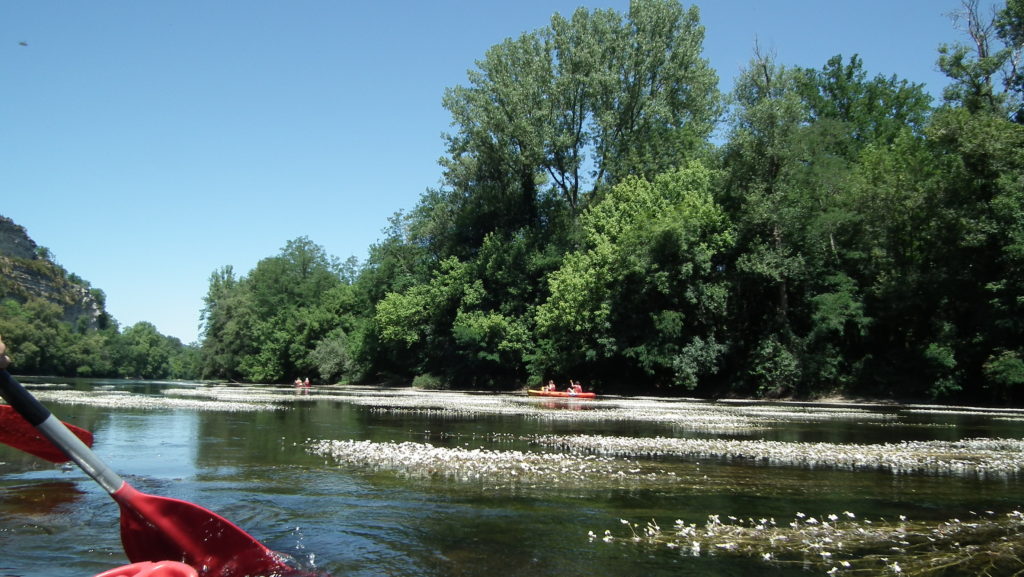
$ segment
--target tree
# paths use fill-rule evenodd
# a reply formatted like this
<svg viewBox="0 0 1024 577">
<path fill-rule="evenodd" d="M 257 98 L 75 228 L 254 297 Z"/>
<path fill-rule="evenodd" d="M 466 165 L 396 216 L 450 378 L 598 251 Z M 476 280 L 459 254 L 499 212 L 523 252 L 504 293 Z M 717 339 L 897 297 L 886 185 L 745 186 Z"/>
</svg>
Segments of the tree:
<svg viewBox="0 0 1024 577">
<path fill-rule="evenodd" d="M 612 11 L 577 10 L 570 20 L 555 14 L 550 26 L 492 47 L 469 75 L 469 85 L 447 90 L 443 104 L 451 112 L 457 131 L 448 136 L 448 156 L 441 161 L 445 169 L 445 205 L 453 206 L 460 231 L 472 234 L 463 240 L 476 247 L 490 231 L 512 231 L 537 223 L 539 194 L 557 197 L 574 216 L 591 193 L 630 175 L 652 177 L 696 154 L 704 145 L 719 112 L 717 77 L 701 55 L 703 32 L 696 7 L 686 11 L 675 0 L 633 0 L 626 19 Z"/>
<path fill-rule="evenodd" d="M 1024 13 L 1020 0 L 1008 0 L 1004 8 L 988 18 L 982 13 L 977 0 L 962 0 L 962 9 L 954 14 L 954 21 L 968 37 L 970 44 L 945 44 L 940 47 L 939 67 L 952 81 L 943 92 L 946 102 L 964 107 L 971 112 L 989 111 L 1014 117 L 1021 122 L 1022 98 L 1021 54 L 1024 49 Z M 997 76 L 1002 76 L 1001 87 L 994 82 Z"/>
<path fill-rule="evenodd" d="M 1024 384 L 1016 379 L 1015 359 L 1020 357 L 1024 333 L 1020 318 L 1024 289 L 1020 281 L 1021 251 L 1021 217 L 1024 213 L 1024 157 L 1020 152 L 1024 147 L 1024 126 L 1011 121 L 998 111 L 977 111 L 961 108 L 937 114 L 929 141 L 936 158 L 942 158 L 940 178 L 936 180 L 934 203 L 938 206 L 928 263 L 942 262 L 942 277 L 935 289 L 942 299 L 930 316 L 945 322 L 948 329 L 936 336 L 937 344 L 946 346 L 952 353 L 954 379 L 972 396 L 991 395 L 995 400 L 1006 401 L 1020 394 L 1013 389 Z M 978 391 L 978 383 L 984 383 L 988 391 Z"/>
<path fill-rule="evenodd" d="M 227 265 L 211 273 L 209 287 L 201 314 L 201 374 L 203 378 L 220 378 L 230 380 L 241 378 L 239 363 L 255 346 L 252 326 L 255 322 L 255 312 L 251 297 L 234 274 L 233 267 Z"/>
<path fill-rule="evenodd" d="M 736 103 L 730 123 L 729 140 L 723 148 L 727 171 L 721 198 L 737 225 L 737 241 L 732 269 L 735 313 L 731 316 L 735 360 L 731 367 L 742 375 L 745 369 L 759 388 L 787 393 L 794 379 L 777 382 L 763 382 L 764 375 L 777 373 L 751 371 L 746 359 L 752 359 L 752 349 L 770 336 L 778 345 L 762 352 L 791 357 L 797 351 L 790 304 L 793 283 L 804 277 L 805 272 L 803 255 L 793 248 L 803 221 L 791 200 L 801 200 L 789 178 L 800 159 L 792 144 L 808 116 L 808 110 L 797 89 L 800 73 L 776 64 L 774 57 L 755 48 L 754 58 L 738 79 L 733 94 Z M 764 363 L 775 362 L 765 358 Z"/>
<path fill-rule="evenodd" d="M 861 58 L 857 55 L 851 56 L 845 65 L 840 54 L 831 58 L 821 70 L 803 69 L 797 81 L 797 89 L 808 110 L 808 122 L 815 124 L 839 124 L 835 129 L 838 137 L 833 148 L 833 153 L 842 153 L 847 160 L 855 161 L 863 147 L 870 144 L 890 144 L 905 131 L 922 134 L 931 109 L 931 96 L 926 93 L 923 85 L 910 83 L 893 76 L 887 78 L 879 75 L 869 81 Z"/>
<path fill-rule="evenodd" d="M 399 348 L 394 353 L 407 356 L 410 360 L 406 365 L 416 374 L 442 371 L 451 359 L 451 324 L 466 289 L 467 273 L 466 265 L 451 257 L 443 262 L 430 283 L 416 285 L 400 293 L 396 292 L 390 293 L 377 305 L 374 320 L 381 340 Z"/>
<path fill-rule="evenodd" d="M 455 129 L 448 135 L 442 187 L 426 192 L 413 212 L 394 221 L 388 239 L 373 250 L 365 272 L 376 309 L 372 334 L 360 341 L 364 351 L 373 351 L 381 369 L 413 375 L 428 371 L 457 385 L 506 386 L 527 377 L 527 367 L 535 364 L 534 310 L 547 296 L 546 275 L 562 266 L 562 256 L 580 243 L 579 214 L 618 181 L 638 174 L 652 178 L 701 154 L 720 111 L 717 78 L 701 54 L 703 37 L 698 11 L 668 0 L 635 0 L 626 15 L 607 10 L 576 10 L 569 18 L 555 14 L 548 26 L 493 46 L 468 74 L 468 84 L 447 90 L 442 104 L 450 111 Z"/>
<path fill-rule="evenodd" d="M 683 164 L 705 146 L 721 112 L 716 75 L 702 56 L 704 31 L 699 22 L 699 10 L 695 5 L 685 11 L 678 1 L 634 0 L 630 5 L 628 17 L 613 29 L 614 44 L 606 46 L 609 66 L 600 72 L 598 103 L 593 112 L 598 126 L 594 132 L 595 163 L 598 180 L 613 184 L 629 176 L 640 176 L 649 179 Z"/>
<path fill-rule="evenodd" d="M 66 370 L 60 353 L 64 344 L 70 340 L 70 328 L 61 322 L 62 312 L 58 305 L 36 298 L 30 298 L 23 304 L 13 299 L 4 299 L 0 304 L 0 332 L 11 347 L 11 355 L 18 370 L 28 374 L 61 374 Z"/>
<path fill-rule="evenodd" d="M 898 143 L 920 143 L 930 117 L 929 99 L 922 86 L 879 76 L 869 80 L 859 57 L 832 57 L 821 70 L 786 68 L 775 63 L 773 56 L 756 50 L 750 66 L 737 81 L 729 140 L 723 148 L 727 177 L 720 197 L 737 225 L 737 239 L 731 271 L 735 313 L 731 319 L 731 368 L 744 376 L 747 389 L 767 394 L 805 394 L 824 389 L 842 389 L 862 380 L 868 328 L 873 322 L 866 300 L 874 277 L 864 257 L 876 253 L 867 229 L 900 214 L 867 213 L 858 187 L 857 168 L 865 158 L 888 158 Z"/>
<path fill-rule="evenodd" d="M 583 247 L 567 257 L 562 267 L 549 277 L 551 296 L 537 310 L 537 326 L 541 339 L 538 371 L 583 374 L 591 380 L 610 382 L 640 378 L 659 384 L 696 388 L 701 377 L 716 372 L 725 346 L 717 329 L 725 317 L 726 291 L 717 261 L 733 241 L 728 221 L 710 194 L 712 174 L 697 162 L 684 169 L 667 173 L 650 182 L 636 178 L 620 183 L 582 215 Z"/>
<path fill-rule="evenodd" d="M 1007 73 L 1005 81 L 1005 86 L 1008 91 L 1014 94 L 1016 109 L 1014 116 L 1017 123 L 1024 123 L 1024 0 L 1006 0 L 1006 4 L 1003 10 L 998 13 L 995 24 L 997 34 L 1007 48 Z"/>
<path fill-rule="evenodd" d="M 326 254 L 322 247 L 315 244 L 307 236 L 288 241 L 278 256 L 262 259 L 249 274 L 246 281 L 253 295 L 255 305 L 260 311 L 271 313 L 280 309 L 297 306 L 302 307 L 313 305 L 324 293 L 340 283 L 340 265 L 337 259 Z"/>
<path fill-rule="evenodd" d="M 147 322 L 138 322 L 124 330 L 119 341 L 118 354 L 118 367 L 122 377 L 126 378 L 159 379 L 167 378 L 171 373 L 171 359 L 173 351 L 173 345 L 169 338 L 162 335 L 158 332 L 155 326 Z"/>
<path fill-rule="evenodd" d="M 204 338 L 202 350 L 203 373 L 208 377 L 239 378 L 257 382 L 278 382 L 289 379 L 297 372 L 308 373 L 315 368 L 309 357 L 309 352 L 338 325 L 338 319 L 326 314 L 320 305 L 326 295 L 341 284 L 339 263 L 306 237 L 301 237 L 287 243 L 278 255 L 261 260 L 247 276 L 236 280 L 231 266 L 214 271 L 202 314 Z"/>
</svg>

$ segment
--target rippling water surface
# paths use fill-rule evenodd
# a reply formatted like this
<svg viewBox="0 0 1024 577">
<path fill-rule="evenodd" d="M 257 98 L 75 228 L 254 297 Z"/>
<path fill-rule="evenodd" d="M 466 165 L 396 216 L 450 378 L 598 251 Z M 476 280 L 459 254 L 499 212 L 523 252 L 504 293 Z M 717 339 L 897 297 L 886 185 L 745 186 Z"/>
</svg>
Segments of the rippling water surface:
<svg viewBox="0 0 1024 577">
<path fill-rule="evenodd" d="M 788 519 L 799 513 L 821 516 L 848 511 L 862 518 L 908 518 L 939 521 L 986 510 L 1007 511 L 1023 506 L 1020 470 L 893 472 L 881 466 L 830 466 L 827 462 L 787 463 L 776 458 L 676 455 L 597 456 L 593 451 L 573 452 L 571 438 L 692 439 L 779 442 L 784 451 L 791 443 L 863 446 L 900 442 L 977 438 L 1024 439 L 1024 414 L 1011 411 L 947 411 L 929 407 L 837 407 L 612 399 L 548 402 L 519 395 L 471 395 L 348 388 L 315 389 L 304 395 L 287 388 L 263 389 L 127 382 L 55 382 L 23 379 L 57 416 L 95 432 L 97 454 L 143 492 L 184 499 L 222 514 L 272 548 L 295 557 L 302 564 L 333 575 L 390 576 L 700 576 L 825 574 L 820 568 L 733 555 L 712 555 L 600 538 L 607 529 L 624 536 L 622 520 L 671 526 L 676 519 L 702 524 L 710 515 Z M 0 576 L 86 577 L 125 562 L 118 537 L 118 508 L 102 490 L 76 468 L 57 467 L 0 446 Z M 558 453 L 584 467 L 550 471 L 523 464 L 514 474 L 486 461 L 534 453 Z M 311 441 L 370 441 L 368 454 L 356 461 L 310 450 Z M 452 472 L 454 458 L 478 455 L 482 468 Z M 609 468 L 595 474 L 584 458 Z"/>
</svg>

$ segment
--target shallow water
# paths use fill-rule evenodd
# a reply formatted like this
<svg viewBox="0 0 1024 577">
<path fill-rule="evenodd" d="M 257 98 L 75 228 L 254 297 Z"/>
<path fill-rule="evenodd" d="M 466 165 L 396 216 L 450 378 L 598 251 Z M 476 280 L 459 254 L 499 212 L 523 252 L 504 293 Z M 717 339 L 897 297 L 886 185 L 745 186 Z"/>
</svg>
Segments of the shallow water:
<svg viewBox="0 0 1024 577">
<path fill-rule="evenodd" d="M 710 515 L 789 519 L 798 512 L 818 515 L 853 510 L 860 518 L 905 517 L 937 521 L 985 510 L 1007 511 L 1022 506 L 1021 475 L 895 474 L 886 470 L 766 465 L 743 459 L 662 457 L 638 460 L 680 480 L 648 485 L 605 483 L 582 484 L 456 479 L 442 474 L 420 475 L 384 467 L 343 465 L 305 449 L 308 439 L 423 443 L 439 447 L 509 451 L 557 451 L 533 442 L 541 434 L 752 439 L 794 442 L 878 444 L 906 440 L 956 440 L 975 437 L 1024 438 L 1024 414 L 1011 412 L 941 412 L 928 408 L 849 408 L 849 413 L 822 413 L 796 405 L 673 403 L 658 400 L 545 403 L 520 396 L 438 394 L 430 397 L 335 387 L 300 395 L 289 389 L 273 390 L 273 408 L 255 411 L 179 406 L 101 406 L 44 400 L 57 416 L 95 432 L 95 451 L 140 491 L 187 500 L 222 514 L 273 549 L 291 555 L 305 566 L 334 575 L 381 576 L 674 576 L 791 575 L 824 574 L 818 569 L 725 555 L 694 556 L 666 548 L 587 538 L 608 529 L 621 534 L 621 519 L 671 526 L 675 518 L 701 523 Z M 104 492 L 76 468 L 55 466 L 0 446 L 0 576 L 86 577 L 126 562 L 119 541 L 117 507 Z M 171 384 L 77 381 L 72 389 L 128 394 L 126 399 L 205 399 L 207 389 Z M 704 413 L 669 416 L 693 408 L 727 411 L 754 420 L 742 427 L 697 423 Z M 24 383 L 42 397 L 62 389 Z M 249 389 L 238 390 L 244 398 L 260 402 Z M 480 406 L 473 411 L 450 410 L 453 406 Z"/>
</svg>

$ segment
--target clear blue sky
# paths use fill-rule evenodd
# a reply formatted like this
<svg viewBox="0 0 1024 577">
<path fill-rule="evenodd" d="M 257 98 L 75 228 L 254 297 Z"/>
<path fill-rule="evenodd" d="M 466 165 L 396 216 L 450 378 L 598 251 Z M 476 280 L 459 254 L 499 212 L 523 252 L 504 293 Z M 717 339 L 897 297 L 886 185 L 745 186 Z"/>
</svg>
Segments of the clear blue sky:
<svg viewBox="0 0 1024 577">
<path fill-rule="evenodd" d="M 211 272 L 226 264 L 246 275 L 260 259 L 276 255 L 287 241 L 304 235 L 336 257 L 364 259 L 394 212 L 413 208 L 423 191 L 438 184 L 443 133 L 451 120 L 440 104 L 444 89 L 465 82 L 466 73 L 491 45 L 546 25 L 552 13 L 570 14 L 576 7 L 627 9 L 628 0 L 438 0 L 375 2 L 331 0 L 152 0 L 2 0 L 0 14 L 0 213 L 21 225 L 64 266 L 107 294 L 107 310 L 125 327 L 143 320 L 188 343 L 197 339 L 199 315 Z M 947 15 L 960 6 L 960 0 L 709 0 L 698 3 L 706 29 L 705 52 L 727 91 L 751 55 L 755 40 L 785 65 L 821 68 L 830 56 L 860 54 L 869 74 L 897 75 L 939 94 L 946 81 L 934 66 L 938 44 L 963 40 Z"/>
</svg>

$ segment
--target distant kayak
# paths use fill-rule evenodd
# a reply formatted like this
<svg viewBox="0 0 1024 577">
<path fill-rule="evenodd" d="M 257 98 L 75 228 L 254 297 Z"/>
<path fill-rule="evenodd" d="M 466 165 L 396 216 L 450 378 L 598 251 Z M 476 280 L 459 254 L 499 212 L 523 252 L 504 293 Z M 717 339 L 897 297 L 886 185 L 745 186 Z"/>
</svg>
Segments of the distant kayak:
<svg viewBox="0 0 1024 577">
<path fill-rule="evenodd" d="M 529 396 L 557 397 L 566 398 L 572 398 L 591 399 L 596 398 L 596 393 L 590 392 L 581 392 L 577 393 L 573 392 L 562 391 L 536 390 L 530 389 L 527 391 Z"/>
</svg>

